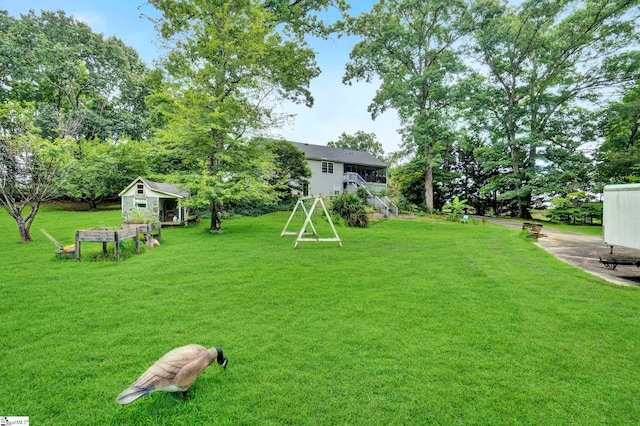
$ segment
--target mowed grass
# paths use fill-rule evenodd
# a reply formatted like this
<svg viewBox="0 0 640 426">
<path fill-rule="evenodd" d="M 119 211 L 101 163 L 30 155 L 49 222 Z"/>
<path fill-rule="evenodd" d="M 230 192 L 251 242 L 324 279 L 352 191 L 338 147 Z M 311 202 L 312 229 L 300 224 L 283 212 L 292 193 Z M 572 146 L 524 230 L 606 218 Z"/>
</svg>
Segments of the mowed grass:
<svg viewBox="0 0 640 426">
<path fill-rule="evenodd" d="M 640 326 L 638 289 L 611 285 L 558 260 L 523 238 L 520 232 L 492 224 L 469 225 L 424 219 L 379 221 L 366 229 L 337 228 L 344 244 L 303 242 L 294 250 L 294 237 L 279 237 L 289 214 L 227 220 L 223 234 L 208 234 L 204 222 L 194 227 L 163 229 L 162 246 L 119 262 L 90 260 L 92 252 L 101 252 L 100 243 L 83 243 L 83 261 L 59 260 L 54 255 L 55 247 L 37 230 L 42 227 L 64 244 L 72 243 L 75 229 L 119 225 L 120 211 L 78 212 L 49 209 L 38 214 L 31 244 L 20 244 L 15 223 L 4 211 L 0 212 L 0 299 L 3 305 L 0 332 L 0 416 L 27 416 L 38 425 L 308 425 L 639 424 L 640 362 Z M 169 349 L 189 343 L 223 347 L 230 361 L 226 371 L 214 364 L 198 379 L 185 398 L 178 394 L 156 393 L 123 407 L 114 398 Z M 316 217 L 319 232 L 326 232 L 326 223 Z"/>
</svg>

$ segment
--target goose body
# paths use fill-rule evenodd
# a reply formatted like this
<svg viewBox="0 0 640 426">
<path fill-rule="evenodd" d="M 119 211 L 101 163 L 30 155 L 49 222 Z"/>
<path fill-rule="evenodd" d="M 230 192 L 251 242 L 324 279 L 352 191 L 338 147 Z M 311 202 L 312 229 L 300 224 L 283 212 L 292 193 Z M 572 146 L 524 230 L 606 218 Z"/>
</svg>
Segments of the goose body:
<svg viewBox="0 0 640 426">
<path fill-rule="evenodd" d="M 214 360 L 225 369 L 228 361 L 223 355 L 222 349 L 218 347 L 207 349 L 201 345 L 191 344 L 171 350 L 157 361 L 128 388 L 123 391 L 115 400 L 120 404 L 128 404 L 141 397 L 157 391 L 180 392 L 185 392 Z"/>
</svg>

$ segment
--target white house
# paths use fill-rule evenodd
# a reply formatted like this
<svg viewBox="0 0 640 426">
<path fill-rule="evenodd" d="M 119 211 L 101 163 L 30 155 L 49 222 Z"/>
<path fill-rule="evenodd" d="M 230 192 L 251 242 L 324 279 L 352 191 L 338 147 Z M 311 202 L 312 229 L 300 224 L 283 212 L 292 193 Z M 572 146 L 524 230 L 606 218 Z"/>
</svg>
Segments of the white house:
<svg viewBox="0 0 640 426">
<path fill-rule="evenodd" d="M 303 152 L 311 172 L 308 187 L 303 195 L 339 195 L 345 192 L 353 193 L 360 187 L 366 188 L 368 193 L 367 201 L 369 205 L 382 211 L 386 216 L 399 214 L 397 208 L 385 195 L 379 194 L 387 188 L 387 179 L 386 175 L 387 165 L 382 161 L 368 152 L 348 149 L 294 142 L 288 142 Z"/>
<path fill-rule="evenodd" d="M 167 224 L 178 224 L 188 219 L 188 209 L 184 207 L 179 207 L 179 200 L 188 198 L 189 194 L 172 184 L 155 182 L 149 180 L 142 177 L 138 177 L 127 186 L 124 190 L 120 192 L 122 211 L 122 219 L 124 223 L 129 223 L 133 221 L 139 220 L 138 216 L 143 216 L 155 221 L 161 222 Z"/>
<path fill-rule="evenodd" d="M 304 153 L 312 175 L 309 182 L 308 195 L 337 195 L 359 186 L 366 186 L 372 193 L 376 193 L 386 188 L 386 164 L 368 152 L 303 143 L 289 142 Z"/>
</svg>

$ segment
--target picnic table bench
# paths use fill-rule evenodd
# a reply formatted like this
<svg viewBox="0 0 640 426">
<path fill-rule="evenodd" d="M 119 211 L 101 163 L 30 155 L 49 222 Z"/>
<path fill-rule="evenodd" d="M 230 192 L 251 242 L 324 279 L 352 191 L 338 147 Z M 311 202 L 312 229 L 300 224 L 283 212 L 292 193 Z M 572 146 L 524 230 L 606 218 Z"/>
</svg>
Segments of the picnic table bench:
<svg viewBox="0 0 640 426">
<path fill-rule="evenodd" d="M 632 265 L 640 268 L 640 259 L 636 258 L 617 258 L 609 257 L 605 258 L 599 257 L 599 262 L 603 264 L 606 268 L 611 270 L 615 270 L 618 265 Z"/>
</svg>

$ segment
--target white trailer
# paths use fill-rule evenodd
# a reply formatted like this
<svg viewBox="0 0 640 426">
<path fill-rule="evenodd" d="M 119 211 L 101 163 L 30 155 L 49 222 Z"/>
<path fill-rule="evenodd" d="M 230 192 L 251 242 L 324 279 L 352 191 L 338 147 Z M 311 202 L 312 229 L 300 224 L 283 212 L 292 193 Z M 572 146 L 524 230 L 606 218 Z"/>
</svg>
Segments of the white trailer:
<svg viewBox="0 0 640 426">
<path fill-rule="evenodd" d="M 621 185 L 607 185 L 604 189 L 603 218 L 603 230 L 604 242 L 611 246 L 621 246 L 636 249 L 640 249 L 640 184 L 623 184 Z"/>
</svg>

